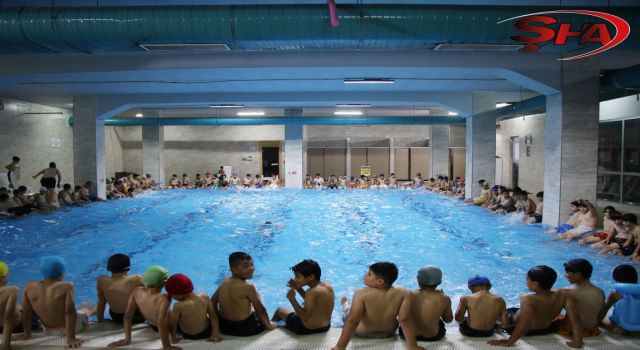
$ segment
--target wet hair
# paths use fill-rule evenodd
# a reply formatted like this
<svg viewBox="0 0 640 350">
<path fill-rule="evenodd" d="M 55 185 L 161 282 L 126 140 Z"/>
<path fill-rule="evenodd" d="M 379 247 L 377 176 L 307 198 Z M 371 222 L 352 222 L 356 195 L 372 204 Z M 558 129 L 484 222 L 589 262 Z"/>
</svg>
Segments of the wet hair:
<svg viewBox="0 0 640 350">
<path fill-rule="evenodd" d="M 574 259 L 564 263 L 564 267 L 566 272 L 576 273 L 580 273 L 583 278 L 589 279 L 592 275 L 593 267 L 589 261 L 582 259 Z"/>
<path fill-rule="evenodd" d="M 82 188 L 82 186 L 78 185 L 75 185 L 74 188 L 75 191 L 83 189 Z"/>
<path fill-rule="evenodd" d="M 483 185 L 485 184 L 483 183 L 487 182 L 483 179 L 479 180 L 478 179 L 478 184 Z"/>
<path fill-rule="evenodd" d="M 545 197 L 544 196 L 544 192 L 542 191 L 538 192 L 538 194 L 537 192 L 536 197 L 541 198 Z"/>
<path fill-rule="evenodd" d="M 229 264 L 230 268 L 236 267 L 237 266 L 244 261 L 251 261 L 252 257 L 248 254 L 244 252 L 235 252 L 229 255 Z"/>
<path fill-rule="evenodd" d="M 91 186 L 92 184 L 92 182 L 90 181 L 86 181 L 85 184 L 85 186 Z"/>
<path fill-rule="evenodd" d="M 69 190 L 71 189 L 71 185 L 67 183 L 63 185 L 63 189 L 65 190 Z"/>
<path fill-rule="evenodd" d="M 612 206 L 607 206 L 602 210 L 605 211 L 616 211 L 616 209 Z"/>
<path fill-rule="evenodd" d="M 172 177 L 177 177 L 177 174 L 172 174 Z"/>
<path fill-rule="evenodd" d="M 200 174 L 196 174 L 196 177 L 200 177 L 202 175 Z"/>
<path fill-rule="evenodd" d="M 21 161 L 19 160 L 21 159 L 17 156 L 13 156 L 12 159 L 12 161 L 17 162 Z"/>
<path fill-rule="evenodd" d="M 18 189 L 19 192 L 23 194 L 27 192 L 27 187 L 25 186 L 19 186 Z"/>
<path fill-rule="evenodd" d="M 637 224 L 637 217 L 636 215 L 631 213 L 627 213 L 627 214 L 622 215 L 622 220 L 628 222 L 630 222 L 634 224 Z"/>
<path fill-rule="evenodd" d="M 56 168 L 56 163 L 54 162 L 50 162 L 49 165 L 50 168 Z"/>
<path fill-rule="evenodd" d="M 12 192 L 13 196 L 15 197 L 21 193 L 19 189 L 14 189 Z"/>
<path fill-rule="evenodd" d="M 6 193 L 0 193 L 0 202 L 4 202 L 6 201 L 10 198 L 8 194 Z"/>
<path fill-rule="evenodd" d="M 396 280 L 398 276 L 398 270 L 395 264 L 388 262 L 378 262 L 369 266 L 369 269 L 379 278 L 383 279 L 383 280 L 387 286 L 391 286 Z"/>
<path fill-rule="evenodd" d="M 622 264 L 615 267 L 612 273 L 612 277 L 616 283 L 625 283 L 636 284 L 638 281 L 638 274 L 636 270 L 633 266 L 626 264 Z"/>
<path fill-rule="evenodd" d="M 432 177 L 428 180 L 431 182 L 435 181 L 436 180 Z"/>
<path fill-rule="evenodd" d="M 247 177 L 251 177 L 251 174 L 247 173 L 246 176 Z M 307 176 L 309 176 L 308 174 Z"/>
<path fill-rule="evenodd" d="M 6 187 L 0 187 L 0 192 L 6 193 L 8 191 Z"/>
<path fill-rule="evenodd" d="M 311 259 L 307 259 L 291 267 L 291 270 L 294 272 L 299 273 L 305 277 L 310 277 L 312 274 L 318 282 L 321 277 L 321 269 L 318 263 Z"/>
<path fill-rule="evenodd" d="M 255 176 L 256 178 L 260 177 L 260 174 L 256 174 Z"/>
<path fill-rule="evenodd" d="M 539 265 L 530 269 L 527 273 L 527 275 L 531 281 L 538 283 L 543 290 L 550 290 L 557 279 L 557 273 L 553 269 L 548 266 L 544 265 Z"/>
<path fill-rule="evenodd" d="M 622 215 L 621 213 L 616 211 L 611 211 L 608 216 L 610 220 L 620 220 L 622 219 Z"/>
<path fill-rule="evenodd" d="M 147 173 L 145 176 L 148 178 L 152 177 L 151 176 L 151 174 Z"/>
<path fill-rule="evenodd" d="M 187 174 L 185 173 L 181 176 L 186 177 L 187 177 Z"/>
<path fill-rule="evenodd" d="M 578 207 L 580 203 L 577 201 L 573 201 L 569 204 L 574 206 L 577 207 Z"/>
</svg>

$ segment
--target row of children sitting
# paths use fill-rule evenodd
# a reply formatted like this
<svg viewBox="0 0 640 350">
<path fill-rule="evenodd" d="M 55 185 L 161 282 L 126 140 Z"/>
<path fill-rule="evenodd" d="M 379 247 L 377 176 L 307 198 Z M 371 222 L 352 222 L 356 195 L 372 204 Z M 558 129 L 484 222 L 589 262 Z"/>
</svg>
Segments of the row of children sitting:
<svg viewBox="0 0 640 350">
<path fill-rule="evenodd" d="M 588 245 L 593 249 L 599 250 L 599 254 L 610 254 L 625 257 L 635 262 L 640 262 L 640 227 L 637 222 L 637 216 L 632 213 L 622 214 L 610 205 L 604 208 L 603 230 L 596 230 L 598 220 L 596 209 L 587 200 L 578 200 L 570 203 L 571 216 L 564 225 L 545 231 L 551 234 L 556 234 L 555 239 L 563 239 L 570 241 L 578 239 L 578 245 Z"/>
<path fill-rule="evenodd" d="M 0 261 L 0 320 L 3 327 L 3 340 L 1 350 L 9 350 L 13 331 L 15 340 L 25 340 L 31 337 L 35 316 L 46 330 L 58 330 L 66 336 L 67 346 L 74 348 L 80 347 L 82 342 L 75 334 L 88 325 L 89 318 L 97 311 L 97 320 L 102 323 L 107 303 L 112 321 L 124 324 L 124 337 L 108 346 L 125 346 L 132 342 L 132 324 L 145 322 L 159 334 L 164 350 L 177 350 L 178 334 L 185 339 L 207 339 L 214 342 L 222 341 L 221 334 L 236 336 L 251 336 L 276 327 L 273 322 L 283 322 L 283 328 L 302 335 L 329 331 L 335 296 L 331 285 L 321 280 L 321 268 L 314 260 L 305 260 L 291 267 L 295 277 L 289 280 L 286 296 L 293 309 L 278 308 L 271 319 L 255 287 L 246 281 L 253 278 L 255 268 L 251 256 L 242 252 L 234 252 L 229 257 L 231 276 L 225 279 L 212 296 L 193 293 L 194 287 L 190 279 L 183 274 L 170 275 L 162 266 L 152 266 L 142 275 L 129 275 L 130 261 L 126 255 L 117 254 L 110 257 L 106 266 L 112 276 L 100 276 L 97 281 L 98 307 L 84 307 L 74 313 L 74 284 L 63 280 L 66 262 L 60 257 L 51 256 L 41 259 L 42 281 L 26 283 L 22 295 L 22 306 L 16 306 L 18 287 L 8 285 L 8 266 Z M 487 277 L 476 275 L 467 280 L 471 295 L 462 296 L 455 316 L 451 309 L 451 299 L 437 288 L 442 282 L 442 271 L 434 266 L 423 266 L 417 273 L 418 290 L 410 291 L 393 286 L 399 271 L 393 263 L 381 262 L 371 264 L 364 277 L 365 287 L 355 291 L 351 305 L 346 297 L 341 298 L 344 326 L 340 337 L 333 349 L 344 350 L 353 336 L 377 339 L 394 337 L 397 329 L 409 349 L 422 349 L 416 341 L 438 341 L 446 335 L 445 323 L 450 323 L 455 318 L 462 334 L 472 337 L 490 337 L 499 329 L 511 335 L 508 339 L 490 340 L 489 345 L 512 346 L 520 337 L 557 333 L 571 337 L 567 344 L 572 347 L 582 347 L 582 337 L 598 335 L 598 325 L 627 332 L 640 331 L 640 325 L 637 321 L 638 299 L 637 271 L 629 265 L 620 265 L 613 270 L 613 279 L 620 284 L 605 300 L 604 292 L 589 282 L 593 267 L 585 259 L 574 259 L 564 264 L 566 277 L 573 286 L 555 290 L 551 289 L 557 278 L 556 272 L 548 266 L 540 265 L 528 270 L 525 284 L 533 293 L 520 297 L 520 309 L 507 309 L 502 298 L 490 292 L 491 282 Z M 615 308 L 610 318 L 606 316 L 611 307 Z M 171 299 L 178 301 L 170 308 Z M 563 308 L 567 315 L 559 316 Z M 624 304 L 624 309 L 616 307 Z"/>
<path fill-rule="evenodd" d="M 47 198 L 48 191 L 46 187 L 41 187 L 38 193 L 29 194 L 27 186 L 20 186 L 12 191 L 12 196 L 9 195 L 9 191 L 4 187 L 0 188 L 0 217 L 20 217 L 35 212 L 47 212 L 59 209 L 59 208 L 69 206 L 80 206 L 100 199 L 95 196 L 91 193 L 91 182 L 87 181 L 83 186 L 77 185 L 73 187 L 69 184 L 64 184 L 62 190 L 57 193 L 57 201 L 52 204 L 50 204 Z"/>
<path fill-rule="evenodd" d="M 448 177 L 437 176 L 437 181 L 435 178 L 423 179 L 421 173 L 417 173 L 412 181 L 401 181 L 397 179 L 395 173 L 391 173 L 387 178 L 383 173 L 378 176 L 371 176 L 361 175 L 357 180 L 355 176 L 348 177 L 344 175 L 337 177 L 333 174 L 327 178 L 323 178 L 320 173 L 316 173 L 313 178 L 307 173 L 304 184 L 304 189 L 406 189 L 425 189 L 437 192 L 447 193 L 451 195 L 460 196 L 460 192 L 464 198 L 464 179 L 458 178 L 449 180 Z"/>
<path fill-rule="evenodd" d="M 183 174 L 182 179 L 178 178 L 177 174 L 173 174 L 168 183 L 167 188 L 172 189 L 226 189 L 249 188 L 254 188 L 258 189 L 265 188 L 280 188 L 280 182 L 278 174 L 274 173 L 272 176 L 265 179 L 260 174 L 256 174 L 254 179 L 250 174 L 246 174 L 245 178 L 240 179 L 236 173 L 232 173 L 231 177 L 227 179 L 222 168 L 219 174 L 213 174 L 210 172 L 206 172 L 204 178 L 200 174 L 196 174 L 196 178 L 192 181 L 187 174 Z"/>
<path fill-rule="evenodd" d="M 528 192 L 518 187 L 512 189 L 508 189 L 504 186 L 496 185 L 491 188 L 489 184 L 486 180 L 482 179 L 478 181 L 481 190 L 480 195 L 472 198 L 466 199 L 464 203 L 471 203 L 486 208 L 491 211 L 500 214 L 516 213 L 524 216 L 524 222 L 529 224 L 542 222 L 543 206 L 544 192 L 541 191 L 536 194 L 537 203 L 528 197 Z"/>
</svg>

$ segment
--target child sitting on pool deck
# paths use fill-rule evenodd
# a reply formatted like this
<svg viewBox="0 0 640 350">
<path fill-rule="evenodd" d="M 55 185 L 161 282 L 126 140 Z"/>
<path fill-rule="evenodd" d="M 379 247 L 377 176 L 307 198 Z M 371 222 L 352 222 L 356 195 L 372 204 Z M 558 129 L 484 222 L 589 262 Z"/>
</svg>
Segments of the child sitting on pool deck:
<svg viewBox="0 0 640 350">
<path fill-rule="evenodd" d="M 129 298 L 124 318 L 124 328 L 125 338 L 111 343 L 110 342 L 109 347 L 114 347 L 128 345 L 131 341 L 132 324 L 135 315 L 141 313 L 144 318 L 151 328 L 156 332 L 161 331 L 160 335 L 164 342 L 168 344 L 168 336 L 165 327 L 159 327 L 163 303 L 169 297 L 161 292 L 169 276 L 167 269 L 157 265 L 149 267 L 144 273 L 143 280 L 144 286 L 135 288 Z"/>
<path fill-rule="evenodd" d="M 593 204 L 586 200 L 579 199 L 577 207 L 579 211 L 576 224 L 577 226 L 563 233 L 561 233 L 553 239 L 564 239 L 567 241 L 573 240 L 593 231 L 597 225 L 598 221 L 597 216 L 597 212 Z"/>
<path fill-rule="evenodd" d="M 554 234 L 567 232 L 569 230 L 574 228 L 578 220 L 578 210 L 577 205 L 579 204 L 578 201 L 572 201 L 569 206 L 570 210 L 569 217 L 566 223 L 558 227 L 545 231 L 545 233 L 550 234 Z"/>
<path fill-rule="evenodd" d="M 593 269 L 592 265 L 586 259 L 573 259 L 564 264 L 567 279 L 574 286 L 563 288 L 574 297 L 577 314 L 580 320 L 582 327 L 582 336 L 585 337 L 595 336 L 599 334 L 598 325 L 601 319 L 598 315 L 604 305 L 605 297 L 603 290 L 591 284 L 590 279 Z M 571 326 L 565 316 L 559 316 L 553 323 L 555 331 L 561 335 L 566 336 L 572 336 L 572 331 Z"/>
<path fill-rule="evenodd" d="M 288 283 L 290 289 L 287 294 L 287 298 L 290 302 L 294 310 L 292 311 L 282 307 L 278 308 L 274 314 L 272 321 L 277 321 L 284 320 L 286 328 L 298 334 L 309 334 L 320 333 L 328 331 L 330 327 L 332 313 L 334 306 L 334 291 L 330 284 L 320 281 L 321 269 L 319 265 L 316 261 L 308 259 L 294 265 L 291 269 L 294 273 L 296 279 L 290 279 Z M 296 299 L 296 290 L 304 300 L 304 307 L 300 305 Z M 305 286 L 309 287 L 306 291 L 302 288 Z"/>
<path fill-rule="evenodd" d="M 507 315 L 505 303 L 503 298 L 490 292 L 492 286 L 490 281 L 486 276 L 476 275 L 468 279 L 468 287 L 473 294 L 461 297 L 455 316 L 456 321 L 460 323 L 459 328 L 461 334 L 471 337 L 488 337 L 493 335 L 496 324 L 496 320 L 501 319 L 500 326 L 505 327 L 510 325 Z M 468 317 L 464 316 L 468 313 Z"/>
<path fill-rule="evenodd" d="M 448 323 L 452 322 L 453 318 L 451 307 L 451 299 L 441 290 L 436 290 L 437 286 L 441 284 L 442 274 L 441 270 L 434 266 L 425 266 L 419 269 L 417 276 L 417 280 L 420 290 L 410 292 L 411 302 L 411 314 L 413 322 L 416 340 L 423 341 L 437 341 L 443 338 L 446 333 L 445 322 Z M 404 331 L 402 325 L 399 330 L 400 337 L 404 338 Z"/>
<path fill-rule="evenodd" d="M 229 257 L 229 265 L 232 273 L 231 277 L 225 279 L 214 294 L 211 299 L 214 308 L 218 313 L 220 325 L 220 329 L 223 334 L 238 336 L 250 336 L 258 334 L 266 329 L 271 330 L 277 328 L 270 322 L 267 311 L 261 300 L 259 295 L 254 286 L 246 281 L 253 278 L 254 266 L 253 261 L 251 256 L 243 252 L 234 252 Z"/>
<path fill-rule="evenodd" d="M 520 301 L 520 309 L 516 308 L 508 309 L 509 321 L 514 325 L 506 330 L 510 335 L 509 339 L 489 340 L 489 344 L 497 346 L 511 346 L 523 336 L 547 335 L 553 333 L 552 321 L 558 316 L 564 307 L 570 320 L 573 332 L 573 339 L 567 342 L 568 346 L 578 348 L 582 346 L 581 325 L 576 311 L 575 302 L 571 294 L 561 290 L 550 290 L 557 279 L 557 273 L 550 267 L 543 265 L 532 267 L 527 273 L 526 282 L 528 289 L 535 293 L 521 296 Z"/>
<path fill-rule="evenodd" d="M 621 294 L 614 290 L 609 295 L 603 307 L 598 316 L 601 321 L 602 326 L 611 331 L 619 330 L 622 333 L 630 333 L 631 330 L 624 329 L 623 325 L 617 324 L 626 321 L 619 318 L 623 317 L 616 306 L 617 303 L 624 298 Z M 636 270 L 632 265 L 623 264 L 615 267 L 612 273 L 612 278 L 616 283 L 625 284 L 628 286 L 636 285 L 638 281 L 638 274 Z M 612 316 L 607 317 L 607 314 L 611 307 L 615 307 Z M 625 310 L 627 315 L 631 310 Z"/>
<path fill-rule="evenodd" d="M 9 269 L 6 263 L 0 261 L 0 325 L 2 325 L 2 332 L 3 340 L 0 346 L 0 350 L 11 350 L 11 333 L 18 333 L 22 332 L 21 325 L 21 314 L 16 305 L 17 298 L 19 291 L 19 287 L 15 286 L 7 286 Z"/>
<path fill-rule="evenodd" d="M 354 293 L 351 307 L 348 306 L 348 298 L 342 297 L 344 327 L 337 343 L 331 350 L 344 350 L 347 346 L 353 335 L 364 338 L 381 339 L 395 336 L 399 321 L 403 329 L 406 340 L 407 349 L 424 349 L 418 346 L 416 342 L 411 314 L 411 301 L 409 293 L 405 290 L 392 287 L 398 275 L 397 267 L 391 262 L 379 262 L 370 265 L 368 271 L 364 277 L 365 288 L 359 289 Z"/>
<path fill-rule="evenodd" d="M 97 318 L 100 323 L 105 320 L 104 315 L 105 307 L 108 302 L 109 305 L 109 312 L 112 321 L 119 323 L 124 323 L 124 316 L 131 292 L 137 287 L 143 286 L 142 277 L 138 275 L 128 276 L 128 272 L 130 269 L 130 260 L 128 256 L 123 254 L 114 254 L 108 259 L 107 270 L 111 272 L 111 276 L 99 276 L 97 282 L 97 297 L 98 301 L 97 310 Z M 141 323 L 145 321 L 142 315 L 138 312 L 133 318 L 133 323 Z"/>
<path fill-rule="evenodd" d="M 171 345 L 178 342 L 176 334 L 180 334 L 184 339 L 194 340 L 207 339 L 213 342 L 219 342 L 221 339 L 219 333 L 218 317 L 215 312 L 207 294 L 203 293 L 196 295 L 193 291 L 194 287 L 190 279 L 185 274 L 174 274 L 166 281 L 165 286 L 166 290 L 170 297 L 178 302 L 168 312 L 170 300 L 164 299 L 160 314 L 160 327 L 167 327 L 171 344 L 167 343 L 165 337 L 162 337 L 164 350 L 171 350 L 176 349 Z"/>
<path fill-rule="evenodd" d="M 66 337 L 66 345 L 70 348 L 77 348 L 81 346 L 82 340 L 76 338 L 76 333 L 83 329 L 88 323 L 89 318 L 96 312 L 95 307 L 85 307 L 76 311 L 73 298 L 74 292 L 74 284 L 63 280 L 65 269 L 65 262 L 60 256 L 46 256 L 41 259 L 40 269 L 44 279 L 40 281 L 31 281 L 26 283 L 23 292 L 22 303 L 22 322 L 24 333 L 18 336 L 15 340 L 26 340 L 31 338 L 33 312 L 41 320 L 46 331 L 63 331 Z"/>
</svg>

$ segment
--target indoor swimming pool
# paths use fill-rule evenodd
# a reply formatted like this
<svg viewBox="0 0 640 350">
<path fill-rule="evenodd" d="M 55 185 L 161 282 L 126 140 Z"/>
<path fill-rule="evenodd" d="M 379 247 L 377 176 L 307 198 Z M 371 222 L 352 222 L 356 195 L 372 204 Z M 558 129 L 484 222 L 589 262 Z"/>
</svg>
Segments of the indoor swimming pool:
<svg viewBox="0 0 640 350">
<path fill-rule="evenodd" d="M 595 255 L 591 250 L 562 242 L 549 242 L 541 227 L 521 225 L 504 217 L 488 214 L 484 209 L 462 205 L 459 201 L 420 191 L 390 191 L 240 190 L 236 191 L 167 190 L 143 194 L 135 198 L 95 204 L 91 206 L 61 210 L 50 214 L 32 215 L 24 219 L 0 221 L 1 259 L 10 265 L 10 284 L 24 285 L 25 281 L 40 279 L 38 264 L 41 255 L 61 255 L 68 262 L 66 278 L 76 284 L 76 303 L 86 300 L 96 301 L 95 284 L 97 276 L 106 273 L 106 258 L 115 253 L 126 253 L 132 258 L 132 273 L 141 273 L 151 265 L 164 265 L 172 273 L 184 273 L 192 278 L 196 290 L 212 294 L 229 272 L 227 257 L 233 251 L 245 251 L 253 256 L 256 268 L 253 280 L 271 315 L 278 306 L 288 306 L 286 283 L 293 275 L 289 268 L 303 259 L 312 258 L 322 266 L 322 279 L 333 284 L 337 297 L 349 295 L 363 285 L 362 278 L 369 264 L 384 260 L 396 263 L 400 271 L 396 285 L 416 289 L 416 269 L 425 264 L 438 265 L 443 271 L 442 289 L 457 303 L 457 297 L 468 292 L 466 285 L 467 278 L 475 274 L 485 274 L 492 280 L 494 292 L 504 296 L 508 305 L 517 304 L 519 294 L 526 292 L 525 273 L 532 265 L 547 264 L 560 274 L 555 287 L 567 286 L 562 263 L 573 258 L 588 258 L 594 266 L 593 282 L 607 291 L 611 290 L 611 269 L 624 260 L 617 257 Z M 342 325 L 339 313 L 334 311 L 333 326 Z"/>
</svg>

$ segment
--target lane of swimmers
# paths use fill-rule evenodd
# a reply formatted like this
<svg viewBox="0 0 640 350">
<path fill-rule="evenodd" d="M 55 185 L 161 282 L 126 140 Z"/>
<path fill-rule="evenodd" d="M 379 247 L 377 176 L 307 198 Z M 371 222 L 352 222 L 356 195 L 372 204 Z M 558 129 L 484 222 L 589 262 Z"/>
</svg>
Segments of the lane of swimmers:
<svg viewBox="0 0 640 350">
<path fill-rule="evenodd" d="M 123 326 L 122 339 L 110 343 L 110 347 L 126 346 L 136 341 L 132 338 L 132 324 L 145 323 L 158 334 L 164 350 L 177 350 L 180 339 L 222 342 L 226 335 L 245 337 L 282 327 L 298 335 L 328 332 L 336 298 L 331 283 L 322 279 L 321 266 L 312 259 L 303 260 L 290 268 L 293 273 L 282 293 L 291 304 L 291 308 L 279 307 L 270 317 L 256 288 L 250 282 L 256 269 L 252 257 L 244 252 L 233 252 L 229 257 L 230 276 L 224 279 L 212 295 L 194 293 L 194 287 L 188 276 L 179 273 L 171 275 L 163 266 L 149 266 L 143 275 L 130 274 L 131 264 L 128 255 L 116 254 L 108 258 L 106 266 L 110 276 L 100 276 L 97 281 L 97 305 L 81 305 L 77 310 L 74 301 L 74 284 L 64 280 L 65 260 L 57 256 L 43 256 L 39 264 L 43 280 L 27 282 L 22 291 L 22 304 L 17 304 L 20 287 L 9 285 L 9 266 L 0 261 L 0 321 L 3 337 L 1 350 L 11 350 L 11 342 L 30 339 L 34 331 L 41 330 L 64 337 L 69 348 L 79 348 L 84 340 L 76 334 L 91 326 L 89 320 L 95 314 L 98 322 L 114 322 Z M 364 287 L 357 289 L 352 298 L 342 297 L 340 302 L 344 324 L 340 337 L 333 349 L 345 349 L 353 337 L 379 339 L 400 336 L 408 349 L 424 349 L 425 342 L 434 342 L 446 337 L 445 323 L 458 322 L 460 333 L 473 338 L 493 337 L 488 343 L 495 346 L 512 346 L 521 338 L 556 333 L 567 337 L 566 345 L 573 348 L 583 347 L 583 337 L 597 336 L 603 328 L 618 337 L 639 332 L 640 289 L 637 270 L 629 265 L 619 265 L 611 272 L 616 288 L 607 295 L 589 281 L 594 267 L 585 259 L 573 259 L 564 264 L 564 274 L 571 286 L 559 289 L 551 289 L 558 278 L 556 271 L 545 265 L 533 266 L 522 279 L 531 293 L 520 296 L 519 307 L 507 308 L 503 298 L 491 292 L 491 281 L 487 276 L 475 275 L 468 279 L 469 294 L 461 297 L 457 310 L 453 313 L 451 298 L 438 288 L 443 278 L 442 272 L 437 266 L 425 265 L 416 272 L 417 289 L 411 290 L 393 286 L 398 276 L 398 268 L 392 262 L 377 262 L 369 266 L 364 275 Z M 495 340 L 494 333 L 504 334 Z"/>
</svg>

